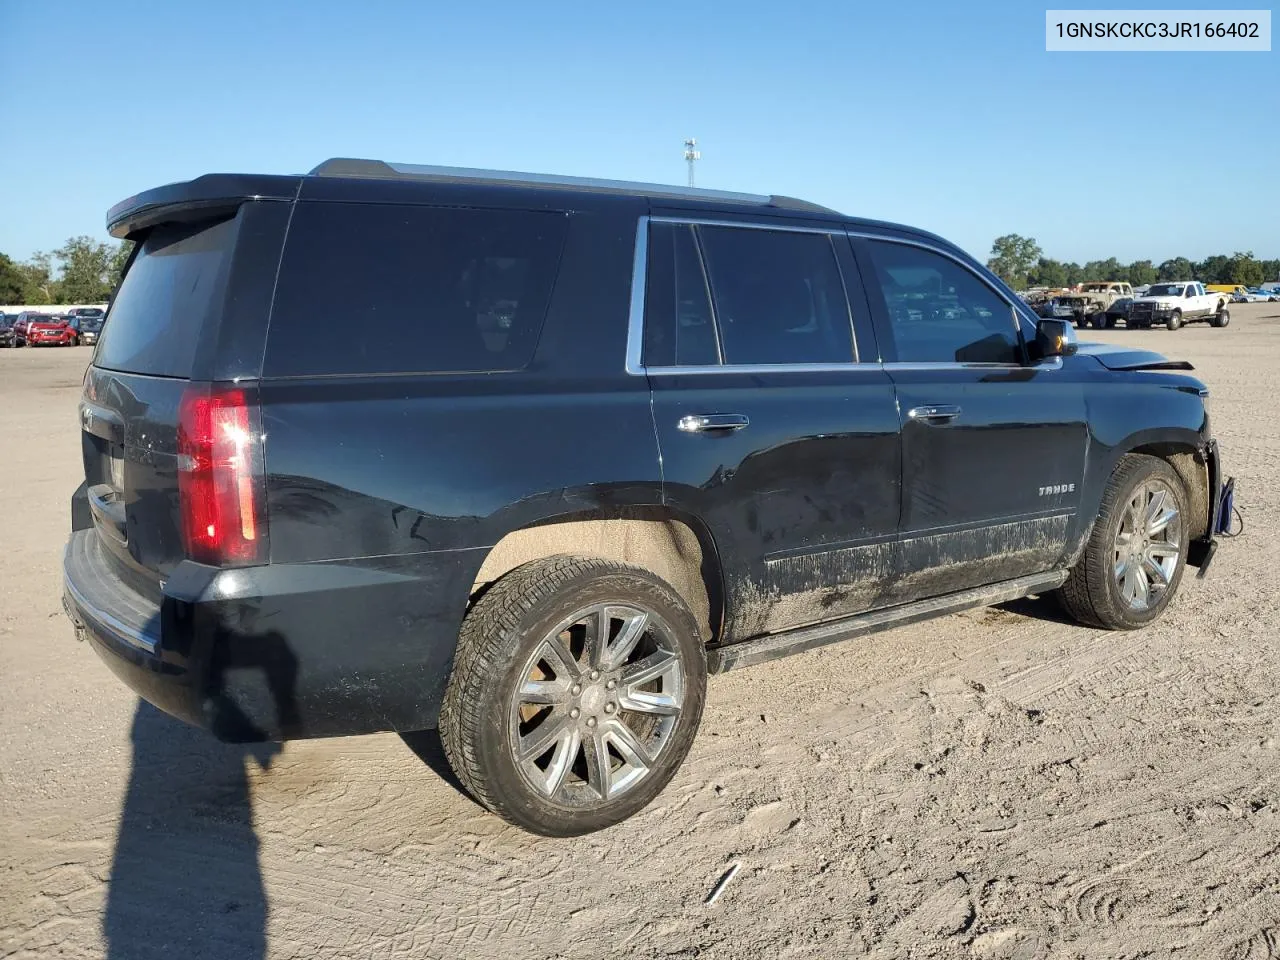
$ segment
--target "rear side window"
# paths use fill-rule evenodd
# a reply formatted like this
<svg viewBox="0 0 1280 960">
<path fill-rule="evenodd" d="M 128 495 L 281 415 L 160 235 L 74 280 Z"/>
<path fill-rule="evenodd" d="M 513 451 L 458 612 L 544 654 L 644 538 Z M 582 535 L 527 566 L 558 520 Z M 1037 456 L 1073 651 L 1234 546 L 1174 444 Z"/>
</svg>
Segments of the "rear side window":
<svg viewBox="0 0 1280 960">
<path fill-rule="evenodd" d="M 564 213 L 339 203 L 301 202 L 290 225 L 268 337 L 263 376 L 518 370 L 532 358 L 554 284 L 568 219 Z"/>
<path fill-rule="evenodd" d="M 159 225 L 146 236 L 113 301 L 93 359 L 96 366 L 127 372 L 183 378 L 190 377 L 201 326 L 217 306 L 216 297 L 225 284 L 226 266 L 233 248 L 237 220 L 233 219 L 211 224 Z"/>
<path fill-rule="evenodd" d="M 855 359 L 850 315 L 837 262 L 829 234 L 699 225 L 697 230 L 703 250 L 726 364 L 850 363 Z"/>
</svg>

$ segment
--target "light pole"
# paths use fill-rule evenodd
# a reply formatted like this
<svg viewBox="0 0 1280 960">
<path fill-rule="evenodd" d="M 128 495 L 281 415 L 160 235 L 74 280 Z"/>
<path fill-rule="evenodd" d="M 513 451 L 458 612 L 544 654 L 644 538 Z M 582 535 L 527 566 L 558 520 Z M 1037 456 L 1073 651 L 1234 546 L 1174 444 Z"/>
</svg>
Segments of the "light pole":
<svg viewBox="0 0 1280 960">
<path fill-rule="evenodd" d="M 688 187 L 695 187 L 695 177 L 694 166 L 696 161 L 700 159 L 700 151 L 696 150 L 697 144 L 696 138 L 689 138 L 684 141 L 685 150 L 684 157 L 688 166 Z"/>
</svg>

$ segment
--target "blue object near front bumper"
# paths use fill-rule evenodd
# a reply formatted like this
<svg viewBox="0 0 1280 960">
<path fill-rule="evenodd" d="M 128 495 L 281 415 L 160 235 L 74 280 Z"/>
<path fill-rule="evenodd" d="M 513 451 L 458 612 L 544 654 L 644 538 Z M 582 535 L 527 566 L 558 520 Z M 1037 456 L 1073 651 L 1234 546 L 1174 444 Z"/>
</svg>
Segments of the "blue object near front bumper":
<svg viewBox="0 0 1280 960">
<path fill-rule="evenodd" d="M 1217 441 L 1212 439 L 1207 442 L 1204 452 L 1209 482 L 1209 523 L 1204 537 L 1191 541 L 1186 561 L 1192 566 L 1198 567 L 1198 577 L 1205 576 L 1218 547 L 1217 536 L 1229 534 L 1234 510 L 1234 477 L 1223 480 Z"/>
</svg>

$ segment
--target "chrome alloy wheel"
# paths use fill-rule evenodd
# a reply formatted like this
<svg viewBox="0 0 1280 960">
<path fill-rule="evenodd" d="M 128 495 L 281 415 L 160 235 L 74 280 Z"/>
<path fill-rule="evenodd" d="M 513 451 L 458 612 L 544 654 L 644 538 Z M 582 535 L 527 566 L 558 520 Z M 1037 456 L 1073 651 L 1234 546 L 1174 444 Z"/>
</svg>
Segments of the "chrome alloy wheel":
<svg viewBox="0 0 1280 960">
<path fill-rule="evenodd" d="M 1133 493 L 1124 509 L 1114 545 L 1115 562 L 1114 571 L 1122 599 L 1132 610 L 1147 610 L 1167 590 L 1177 569 L 1180 557 L 1182 524 L 1175 497 L 1164 481 L 1153 479 L 1140 485 Z"/>
<path fill-rule="evenodd" d="M 540 794 L 558 804 L 577 807 L 601 805 L 629 791 L 647 775 L 668 744 L 685 700 L 684 674 L 677 643 L 667 622 L 653 613 L 626 604 L 596 604 L 566 618 L 537 645 L 519 675 L 510 710 L 510 743 L 516 765 L 524 779 Z"/>
</svg>

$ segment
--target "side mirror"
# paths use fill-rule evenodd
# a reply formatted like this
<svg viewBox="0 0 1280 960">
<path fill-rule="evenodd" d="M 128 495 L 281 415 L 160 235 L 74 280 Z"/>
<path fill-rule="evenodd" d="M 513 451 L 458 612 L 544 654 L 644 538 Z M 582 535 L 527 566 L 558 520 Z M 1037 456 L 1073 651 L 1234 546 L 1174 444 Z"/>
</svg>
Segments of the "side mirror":
<svg viewBox="0 0 1280 960">
<path fill-rule="evenodd" d="M 1035 341 L 1038 357 L 1042 359 L 1075 355 L 1078 348 L 1078 340 L 1072 323 L 1065 320 L 1050 318 L 1043 318 L 1038 322 Z"/>
</svg>

